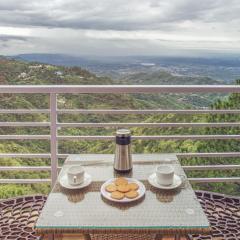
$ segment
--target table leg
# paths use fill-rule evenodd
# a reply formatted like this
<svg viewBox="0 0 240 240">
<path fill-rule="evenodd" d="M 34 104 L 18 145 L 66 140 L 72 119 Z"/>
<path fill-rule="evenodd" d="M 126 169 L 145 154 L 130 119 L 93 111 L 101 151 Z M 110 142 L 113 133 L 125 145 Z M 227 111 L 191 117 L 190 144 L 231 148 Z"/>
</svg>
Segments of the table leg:
<svg viewBox="0 0 240 240">
<path fill-rule="evenodd" d="M 54 234 L 48 234 L 47 236 L 47 240 L 54 240 Z"/>
<path fill-rule="evenodd" d="M 175 236 L 175 240 L 181 240 L 181 236 L 178 234 L 176 235 Z"/>
<path fill-rule="evenodd" d="M 156 240 L 161 240 L 162 239 L 162 235 L 158 234 L 156 234 L 155 239 Z"/>
<path fill-rule="evenodd" d="M 91 240 L 91 238 L 90 234 L 84 234 L 83 237 L 84 235 L 84 240 Z"/>
</svg>

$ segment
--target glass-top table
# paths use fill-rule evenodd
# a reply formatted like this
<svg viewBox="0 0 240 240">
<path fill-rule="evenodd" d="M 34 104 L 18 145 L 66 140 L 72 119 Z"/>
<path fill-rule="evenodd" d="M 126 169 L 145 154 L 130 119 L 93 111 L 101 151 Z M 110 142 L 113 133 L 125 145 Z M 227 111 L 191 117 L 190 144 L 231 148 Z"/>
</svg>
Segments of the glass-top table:
<svg viewBox="0 0 240 240">
<path fill-rule="evenodd" d="M 113 155 L 109 154 L 83 154 L 81 155 L 71 155 L 67 158 L 59 175 L 59 179 L 69 166 L 79 164 L 83 165 L 87 173 L 91 175 L 93 181 L 91 185 L 81 190 L 68 190 L 61 187 L 58 180 L 49 196 L 36 225 L 37 232 L 41 234 L 74 233 L 94 234 L 109 233 L 113 234 L 128 233 L 144 234 L 179 235 L 185 235 L 189 233 L 208 233 L 210 230 L 210 225 L 200 205 L 188 180 L 177 190 L 160 190 L 153 187 L 147 181 L 149 175 L 153 173 L 157 165 L 162 164 L 169 164 L 173 166 L 177 174 L 181 175 L 185 174 L 175 154 L 137 154 L 133 155 L 133 169 L 131 173 L 120 175 L 122 176 L 135 178 L 141 181 L 146 187 L 146 192 L 144 197 L 136 202 L 128 203 L 113 203 L 106 200 L 100 195 L 100 186 L 107 180 L 111 178 L 121 176 L 113 171 Z"/>
</svg>

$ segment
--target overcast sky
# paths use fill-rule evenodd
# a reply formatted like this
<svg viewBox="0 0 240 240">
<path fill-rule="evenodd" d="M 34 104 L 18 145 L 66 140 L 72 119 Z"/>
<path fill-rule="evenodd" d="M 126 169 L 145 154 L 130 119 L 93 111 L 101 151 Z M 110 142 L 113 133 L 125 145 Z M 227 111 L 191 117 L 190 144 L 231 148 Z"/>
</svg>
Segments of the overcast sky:
<svg viewBox="0 0 240 240">
<path fill-rule="evenodd" d="M 81 55 L 187 55 L 215 53 L 240 53 L 240 0 L 142 0 L 0 0 L 0 54 L 9 55 L 23 53 L 63 53 Z"/>
</svg>

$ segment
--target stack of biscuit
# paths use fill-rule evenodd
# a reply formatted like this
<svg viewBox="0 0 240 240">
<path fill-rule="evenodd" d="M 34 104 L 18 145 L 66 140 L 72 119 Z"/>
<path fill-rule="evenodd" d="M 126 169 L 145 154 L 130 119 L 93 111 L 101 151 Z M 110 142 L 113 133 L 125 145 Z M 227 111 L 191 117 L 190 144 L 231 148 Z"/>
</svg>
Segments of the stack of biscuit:
<svg viewBox="0 0 240 240">
<path fill-rule="evenodd" d="M 129 199 L 133 199 L 137 197 L 138 197 L 139 193 L 137 191 L 139 187 L 138 184 L 134 183 L 128 183 L 127 179 L 126 179 L 122 177 L 118 178 L 112 183 L 106 186 L 105 189 L 107 192 L 111 193 L 111 198 L 119 200 L 123 199 L 125 197 Z"/>
</svg>

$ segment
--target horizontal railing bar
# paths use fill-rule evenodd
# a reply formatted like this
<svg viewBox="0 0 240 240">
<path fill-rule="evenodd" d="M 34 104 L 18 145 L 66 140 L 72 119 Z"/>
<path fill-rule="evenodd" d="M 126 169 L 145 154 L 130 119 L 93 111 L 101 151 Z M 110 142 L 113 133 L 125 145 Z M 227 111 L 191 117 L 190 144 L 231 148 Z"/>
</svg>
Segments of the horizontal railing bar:
<svg viewBox="0 0 240 240">
<path fill-rule="evenodd" d="M 50 135 L 0 135 L 0 140 L 39 140 L 41 139 L 50 140 Z"/>
<path fill-rule="evenodd" d="M 194 165 L 190 166 L 182 166 L 185 171 L 204 170 L 235 170 L 240 169 L 240 165 L 198 165 Z M 51 167 L 49 166 L 0 166 L 0 171 L 51 171 Z M 58 168 L 61 169 L 61 167 Z"/>
<path fill-rule="evenodd" d="M 238 127 L 240 126 L 240 122 L 232 122 L 214 123 L 210 122 L 212 123 L 58 123 L 57 125 L 60 127 L 90 127 L 94 128 L 105 127 Z"/>
<path fill-rule="evenodd" d="M 228 157 L 229 158 L 236 157 L 240 157 L 240 152 L 217 152 L 211 153 L 212 152 L 208 153 L 173 153 L 175 154 L 180 158 L 187 158 L 192 157 L 207 158 L 216 157 L 220 158 L 224 157 L 224 158 Z M 65 154 L 62 153 L 57 155 L 59 159 L 60 158 L 67 158 L 70 154 L 71 153 L 67 153 Z M 1 154 L 0 156 L 1 158 Z"/>
<path fill-rule="evenodd" d="M 94 128 L 107 127 L 166 127 L 217 127 L 239 127 L 240 123 L 238 122 L 228 122 L 224 123 L 57 123 L 57 126 L 62 127 L 90 127 Z M 50 122 L 0 122 L 0 127 L 46 127 L 50 126 Z"/>
<path fill-rule="evenodd" d="M 67 158 L 69 155 L 70 154 L 66 154 L 60 153 L 62 154 L 57 154 L 57 157 L 63 159 L 63 158 Z"/>
<path fill-rule="evenodd" d="M 0 158 L 51 158 L 51 154 L 49 153 L 0 153 Z"/>
<path fill-rule="evenodd" d="M 124 109 L 120 110 L 114 109 L 59 109 L 56 111 L 60 114 L 117 114 L 169 114 L 240 114 L 240 110 L 236 109 L 216 110 L 207 109 L 185 110 L 174 110 L 158 109 L 154 109 L 132 110 Z M 42 114 L 49 114 L 51 110 L 47 109 L 0 109 L 0 114 L 37 114 L 35 113 Z"/>
<path fill-rule="evenodd" d="M 132 136 L 132 139 L 135 140 L 183 140 L 187 139 L 198 140 L 217 139 L 240 139 L 240 135 L 160 135 L 162 136 L 156 135 L 157 136 L 152 135 L 154 136 Z M 64 135 L 62 136 L 61 136 L 56 137 L 60 140 L 114 140 L 115 138 L 115 136 L 82 136 L 84 135 L 76 136 L 72 136 Z M 1 140 L 1 136 L 0 134 L 0 138 Z"/>
<path fill-rule="evenodd" d="M 37 85 L 39 86 L 33 85 L 2 85 L 0 89 L 0 93 L 240 93 L 240 85 Z"/>
<path fill-rule="evenodd" d="M 42 113 L 46 114 L 50 113 L 50 110 L 48 109 L 0 109 L 0 114 L 33 114 L 37 113 L 41 114 Z"/>
<path fill-rule="evenodd" d="M 114 140 L 115 138 L 115 136 L 99 136 L 101 135 L 97 136 L 82 136 L 84 135 L 78 136 L 73 136 L 64 135 L 60 136 L 57 136 L 57 139 L 60 140 Z"/>
<path fill-rule="evenodd" d="M 0 127 L 43 127 L 50 126 L 50 123 L 48 122 L 0 122 Z"/>
<path fill-rule="evenodd" d="M 50 171 L 51 169 L 51 167 L 49 166 L 0 166 L 0 171 Z"/>
<path fill-rule="evenodd" d="M 0 184 L 26 184 L 41 183 L 50 183 L 51 181 L 51 179 L 0 179 Z"/>
<path fill-rule="evenodd" d="M 183 158 L 196 157 L 216 157 L 220 158 L 224 157 L 222 158 L 231 157 L 240 157 L 240 152 L 220 152 L 214 153 L 211 152 L 207 153 L 176 153 L 177 157 Z"/>
<path fill-rule="evenodd" d="M 205 170 L 203 171 L 208 170 L 235 170 L 240 169 L 240 165 L 202 165 L 196 166 L 198 165 L 194 165 L 190 166 L 183 166 L 183 167 L 185 171 L 200 170 Z"/>
<path fill-rule="evenodd" d="M 222 178 L 188 178 L 188 180 L 192 183 L 216 183 L 220 182 L 229 183 L 233 183 L 240 182 L 240 177 L 226 177 Z"/>
<path fill-rule="evenodd" d="M 192 110 L 172 110 L 158 109 L 130 110 L 127 109 L 125 110 L 107 109 L 94 109 L 90 110 L 86 109 L 59 109 L 56 111 L 60 114 L 115 114 L 113 115 L 122 114 L 240 114 L 240 110 L 235 109 L 229 110 L 230 109 L 222 110 L 214 110 L 208 109 L 204 110 L 200 109 Z"/>
<path fill-rule="evenodd" d="M 217 140 L 222 139 L 240 139 L 240 135 L 162 135 L 160 136 L 135 136 L 131 137 L 134 139 L 147 140 L 183 140 L 187 139 L 198 140 L 219 139 Z"/>
<path fill-rule="evenodd" d="M 89 109 L 59 109 L 56 111 L 60 114 L 240 114 L 240 110 L 235 109 L 217 110 L 206 109 L 202 110 L 203 109 L 189 110 L 172 110 L 158 109 L 130 110 L 127 109 L 125 110 L 109 109 L 97 109 L 93 110 Z M 51 110 L 47 109 L 0 109 L 0 114 L 37 114 L 35 113 L 42 114 L 49 114 Z"/>
<path fill-rule="evenodd" d="M 96 127 L 126 127 L 239 127 L 240 123 L 238 122 L 223 122 L 221 123 L 58 123 L 56 124 L 60 127 Z M 0 122 L 0 127 L 43 127 L 50 126 L 50 122 Z"/>
<path fill-rule="evenodd" d="M 211 153 L 174 153 L 178 156 L 177 157 L 183 158 L 196 157 L 218 157 L 240 157 L 240 152 L 223 152 L 213 153 L 209 152 Z M 49 158 L 51 157 L 50 153 L 37 153 L 39 154 L 33 153 L 0 153 L 0 158 Z M 69 153 L 65 153 L 67 154 L 58 154 L 57 156 L 60 158 L 64 158 L 68 157 Z"/>
</svg>

